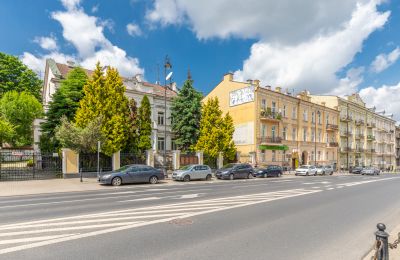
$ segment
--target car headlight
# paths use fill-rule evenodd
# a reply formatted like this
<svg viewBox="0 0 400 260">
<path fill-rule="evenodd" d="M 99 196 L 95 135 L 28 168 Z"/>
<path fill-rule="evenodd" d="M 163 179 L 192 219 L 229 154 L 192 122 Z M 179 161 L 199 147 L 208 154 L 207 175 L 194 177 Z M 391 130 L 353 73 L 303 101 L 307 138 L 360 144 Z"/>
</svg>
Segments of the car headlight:
<svg viewBox="0 0 400 260">
<path fill-rule="evenodd" d="M 107 179 L 111 177 L 111 174 L 107 174 L 102 176 L 103 179 Z"/>
<path fill-rule="evenodd" d="M 260 170 L 259 172 L 258 170 L 258 173 L 262 173 L 264 172 Z"/>
</svg>

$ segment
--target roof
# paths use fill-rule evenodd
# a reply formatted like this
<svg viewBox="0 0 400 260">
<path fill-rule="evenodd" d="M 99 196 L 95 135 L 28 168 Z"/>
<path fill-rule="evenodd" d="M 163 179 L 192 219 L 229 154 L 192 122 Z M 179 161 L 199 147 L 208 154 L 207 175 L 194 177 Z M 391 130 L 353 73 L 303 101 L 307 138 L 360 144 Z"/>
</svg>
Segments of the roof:
<svg viewBox="0 0 400 260">
<path fill-rule="evenodd" d="M 56 63 L 56 65 L 60 73 L 62 78 L 66 78 L 67 74 L 75 67 L 66 64 Z M 86 69 L 82 68 L 86 73 L 89 78 L 93 73 L 93 71 L 91 70 Z"/>
</svg>

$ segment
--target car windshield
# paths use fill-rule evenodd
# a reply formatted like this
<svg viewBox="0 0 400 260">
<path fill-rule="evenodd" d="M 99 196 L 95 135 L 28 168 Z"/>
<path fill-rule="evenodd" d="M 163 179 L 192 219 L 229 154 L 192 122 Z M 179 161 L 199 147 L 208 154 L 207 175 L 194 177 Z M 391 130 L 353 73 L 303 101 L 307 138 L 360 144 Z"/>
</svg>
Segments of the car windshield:
<svg viewBox="0 0 400 260">
<path fill-rule="evenodd" d="M 237 164 L 228 164 L 224 165 L 222 169 L 227 169 L 235 167 Z"/>
<path fill-rule="evenodd" d="M 179 169 L 182 170 L 188 170 L 193 166 L 191 165 L 185 165 L 187 166 L 183 166 Z"/>
<path fill-rule="evenodd" d="M 132 166 L 129 165 L 125 165 L 127 166 L 124 166 L 120 168 L 119 169 L 114 171 L 115 172 L 122 172 L 126 170 Z"/>
<path fill-rule="evenodd" d="M 310 167 L 306 166 L 300 166 L 299 169 L 308 169 Z"/>
<path fill-rule="evenodd" d="M 324 168 L 324 166 L 317 166 L 318 169 L 320 169 Z"/>
</svg>

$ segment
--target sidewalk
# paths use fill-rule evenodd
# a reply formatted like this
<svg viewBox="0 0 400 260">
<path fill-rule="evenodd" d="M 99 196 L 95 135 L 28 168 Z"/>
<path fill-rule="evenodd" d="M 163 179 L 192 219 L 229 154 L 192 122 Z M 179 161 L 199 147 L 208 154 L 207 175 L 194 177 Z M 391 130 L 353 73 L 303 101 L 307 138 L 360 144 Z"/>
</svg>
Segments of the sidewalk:
<svg viewBox="0 0 400 260">
<path fill-rule="evenodd" d="M 389 230 L 385 230 L 389 233 L 389 243 L 393 243 L 398 237 L 398 235 L 400 231 L 400 225 L 397 226 L 397 227 L 392 230 L 388 229 Z M 389 247 L 389 259 L 392 260 L 400 260 L 400 244 L 394 249 L 390 249 Z M 364 260 L 371 260 L 375 253 L 375 250 L 372 249 L 363 259 Z M 374 238 L 372 234 L 371 237 L 372 244 L 375 241 L 372 241 Z"/>
</svg>

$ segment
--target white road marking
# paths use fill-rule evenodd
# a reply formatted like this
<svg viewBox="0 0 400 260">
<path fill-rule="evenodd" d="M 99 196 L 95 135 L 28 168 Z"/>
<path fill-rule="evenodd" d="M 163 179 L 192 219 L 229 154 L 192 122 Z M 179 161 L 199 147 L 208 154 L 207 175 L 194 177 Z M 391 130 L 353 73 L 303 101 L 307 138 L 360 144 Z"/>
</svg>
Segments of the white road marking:
<svg viewBox="0 0 400 260">
<path fill-rule="evenodd" d="M 327 188 L 327 190 L 333 190 L 335 188 Z"/>
<path fill-rule="evenodd" d="M 77 234 L 64 234 L 62 235 L 44 236 L 35 237 L 27 238 L 20 238 L 16 239 L 2 240 L 0 241 L 0 245 L 13 244 L 28 242 L 35 242 L 39 241 L 50 240 L 63 237 L 72 236 Z"/>
<path fill-rule="evenodd" d="M 315 189 L 319 189 L 321 187 L 315 186 L 311 188 Z"/>
<path fill-rule="evenodd" d="M 179 198 L 182 199 L 188 199 L 195 198 L 199 196 L 199 194 L 187 194 L 183 195 Z"/>
<path fill-rule="evenodd" d="M 120 201 L 118 202 L 127 202 L 138 201 L 142 201 L 155 200 L 162 199 L 159 197 L 145 197 L 147 198 L 142 198 L 130 200 L 126 200 Z"/>
</svg>

